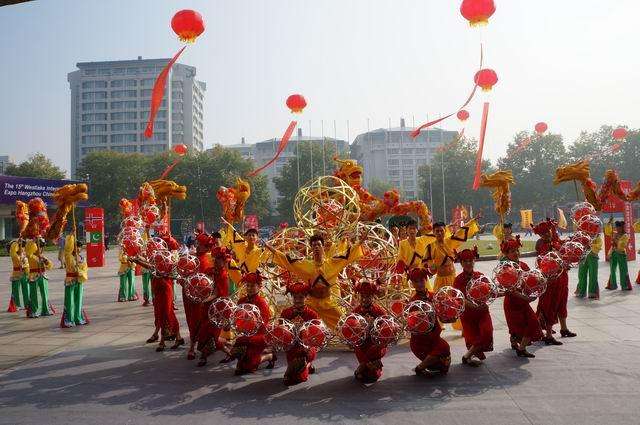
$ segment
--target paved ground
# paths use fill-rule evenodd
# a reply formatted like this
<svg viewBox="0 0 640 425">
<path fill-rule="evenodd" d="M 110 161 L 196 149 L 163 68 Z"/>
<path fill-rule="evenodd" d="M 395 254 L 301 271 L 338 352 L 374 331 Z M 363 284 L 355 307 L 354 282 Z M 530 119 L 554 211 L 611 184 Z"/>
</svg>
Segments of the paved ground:
<svg viewBox="0 0 640 425">
<path fill-rule="evenodd" d="M 501 301 L 492 304 L 496 348 L 482 367 L 473 370 L 459 364 L 465 346 L 457 335 L 447 333 L 453 352 L 453 365 L 448 377 L 428 380 L 413 376 L 412 369 L 417 362 L 405 345 L 396 346 L 386 358 L 383 380 L 367 388 L 353 381 L 354 355 L 347 352 L 323 352 L 317 362 L 318 372 L 308 383 L 288 389 L 281 385 L 284 361 L 272 371 L 262 371 L 249 377 L 234 377 L 230 366 L 217 366 L 217 357 L 205 370 L 184 359 L 185 351 L 157 353 L 143 342 L 152 333 L 152 310 L 137 303 L 114 303 L 117 287 L 115 252 L 110 250 L 107 268 L 91 270 L 84 303 L 93 322 L 88 326 L 62 330 L 58 327 L 60 316 L 26 320 L 23 313 L 0 313 L 0 424 L 115 424 L 296 423 L 350 423 L 358 421 L 367 423 L 488 424 L 637 424 L 640 416 L 640 404 L 635 401 L 640 381 L 640 286 L 630 293 L 604 291 L 600 301 L 570 299 L 570 327 L 580 335 L 559 347 L 533 347 L 537 357 L 531 360 L 517 359 L 509 348 Z M 62 305 L 62 272 L 57 270 L 50 273 L 52 302 L 58 307 Z M 0 299 L 6 304 L 9 288 L 4 279 L 0 286 Z M 1 258 L 0 276 L 8 276 L 8 258 Z M 606 281 L 607 266 L 601 262 L 601 283 Z M 480 269 L 488 273 L 494 264 L 481 262 Z M 635 264 L 629 264 L 633 278 L 638 269 Z M 572 270 L 572 287 L 576 277 Z"/>
</svg>

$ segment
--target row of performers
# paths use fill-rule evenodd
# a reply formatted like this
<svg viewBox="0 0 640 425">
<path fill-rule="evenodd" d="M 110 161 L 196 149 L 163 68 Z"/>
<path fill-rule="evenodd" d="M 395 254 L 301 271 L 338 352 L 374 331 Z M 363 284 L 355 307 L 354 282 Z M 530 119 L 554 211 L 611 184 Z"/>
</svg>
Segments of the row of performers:
<svg viewBox="0 0 640 425">
<path fill-rule="evenodd" d="M 28 318 L 34 318 L 52 315 L 56 312 L 49 299 L 49 283 L 46 272 L 54 267 L 52 262 L 44 256 L 43 251 L 44 241 L 35 239 L 18 239 L 11 242 L 9 246 L 9 252 L 12 264 L 12 271 L 10 276 L 11 286 L 11 296 L 7 312 L 16 312 L 20 309 L 24 309 Z M 88 324 L 89 320 L 87 315 L 83 308 L 83 300 L 84 284 L 87 280 L 87 264 L 81 253 L 82 243 L 76 240 L 75 235 L 67 235 L 64 242 L 65 272 L 64 308 L 61 318 L 61 327 L 69 327 Z"/>
<path fill-rule="evenodd" d="M 225 362 L 237 360 L 236 374 L 252 373 L 263 363 L 272 368 L 276 359 L 274 351 L 266 346 L 265 327 L 272 315 L 267 301 L 260 295 L 261 279 L 257 269 L 269 250 L 275 263 L 289 271 L 298 283 L 287 288 L 293 297 L 293 305 L 283 311 L 282 317 L 297 323 L 319 317 L 331 329 L 335 329 L 340 318 L 345 313 L 339 303 L 340 289 L 336 278 L 346 266 L 360 258 L 362 240 L 341 242 L 339 247 L 329 247 L 321 234 L 310 237 L 311 258 L 292 259 L 268 244 L 259 247 L 257 231 L 250 229 L 242 237 L 230 227 L 228 231 L 232 236 L 231 249 L 221 246 L 220 234 L 198 235 L 196 253 L 200 262 L 200 272 L 207 274 L 215 282 L 217 297 L 229 296 L 229 278 L 244 285 L 246 294 L 239 302 L 257 305 L 264 325 L 256 335 L 238 338 L 232 343 L 228 329 L 216 327 L 208 319 L 209 303 L 193 303 L 184 295 L 183 300 L 191 344 L 187 356 L 195 360 L 196 348 L 200 353 L 199 366 L 205 365 L 210 354 L 219 349 L 227 354 Z M 413 300 L 431 301 L 430 288 L 437 290 L 444 286 L 451 286 L 465 293 L 468 282 L 482 275 L 474 269 L 478 249 L 457 251 L 461 244 L 478 231 L 475 218 L 452 234 L 447 233 L 444 223 L 435 223 L 433 234 L 419 236 L 415 223 L 408 225 L 409 237 L 400 243 L 398 269 L 406 273 L 414 288 Z M 515 292 L 506 292 L 504 306 L 513 348 L 519 357 L 535 357 L 526 349 L 532 342 L 542 340 L 548 345 L 562 345 L 554 336 L 553 326 L 560 321 L 562 338 L 577 336 L 567 328 L 568 275 L 566 271 L 548 283 L 547 289 L 539 300 L 537 314 L 529 305 L 534 300 Z M 167 340 L 174 340 L 173 350 L 184 344 L 174 310 L 173 276 L 152 272 L 151 284 L 154 300 L 155 331 L 147 342 L 160 342 L 156 351 L 164 351 Z M 468 349 L 462 358 L 464 364 L 477 366 L 486 358 L 485 353 L 493 349 L 493 328 L 488 306 L 467 302 L 459 323 Z M 410 347 L 420 361 L 414 370 L 419 374 L 447 373 L 450 362 L 450 346 L 440 335 L 442 327 L 438 325 L 425 334 L 411 335 Z M 369 338 L 355 349 L 359 364 L 355 374 L 356 378 L 369 382 L 377 380 L 382 372 L 382 361 L 387 349 Z M 285 374 L 285 383 L 289 385 L 303 382 L 313 370 L 314 351 L 298 344 L 287 351 L 288 368 Z M 376 283 L 364 281 L 354 287 L 360 295 L 360 304 L 353 311 L 371 321 L 388 312 L 374 301 L 379 289 Z M 543 222 L 534 229 L 540 237 L 537 247 L 540 256 L 555 248 L 555 233 L 550 222 Z M 520 240 L 506 237 L 500 246 L 505 260 L 518 262 L 524 271 L 529 267 L 519 260 Z M 168 234 L 161 235 L 171 250 L 178 250 L 178 243 Z M 139 258 L 133 258 L 134 262 L 153 272 L 153 265 Z M 462 272 L 456 275 L 454 264 L 457 260 L 462 265 Z M 428 278 L 436 275 L 431 285 Z"/>
</svg>

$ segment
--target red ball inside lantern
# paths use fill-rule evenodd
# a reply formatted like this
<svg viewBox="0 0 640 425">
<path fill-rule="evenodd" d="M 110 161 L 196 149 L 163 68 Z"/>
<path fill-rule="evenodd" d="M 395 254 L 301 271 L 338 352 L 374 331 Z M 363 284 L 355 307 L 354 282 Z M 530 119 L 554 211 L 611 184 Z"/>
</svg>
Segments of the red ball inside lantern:
<svg viewBox="0 0 640 425">
<path fill-rule="evenodd" d="M 310 348 L 322 349 L 328 342 L 329 338 L 329 331 L 321 320 L 314 319 L 306 322 L 298 329 L 297 336 L 298 339 L 303 346 Z"/>
<path fill-rule="evenodd" d="M 122 247 L 127 256 L 131 257 L 135 257 L 139 255 L 142 251 L 144 246 L 144 242 L 142 238 L 138 235 L 127 236 L 123 237 L 122 242 Z"/>
<path fill-rule="evenodd" d="M 180 275 L 185 276 L 189 276 L 197 272 L 199 268 L 199 262 L 198 258 L 192 255 L 184 255 L 179 258 L 177 264 L 177 268 Z"/>
<path fill-rule="evenodd" d="M 625 128 L 619 127 L 621 128 L 616 128 L 612 133 L 612 138 L 619 141 L 623 140 L 627 137 L 628 133 L 628 132 Z"/>
<path fill-rule="evenodd" d="M 158 219 L 160 215 L 160 211 L 156 205 L 146 205 L 140 209 L 140 214 L 145 224 L 149 226 L 153 225 Z"/>
<path fill-rule="evenodd" d="M 467 285 L 466 292 L 467 290 L 467 299 L 472 303 L 478 306 L 489 304 L 497 297 L 498 293 L 496 285 L 486 276 L 482 276 L 470 281 Z"/>
<path fill-rule="evenodd" d="M 460 11 L 462 15 L 469 23 L 472 27 L 484 25 L 487 25 L 489 19 L 495 12 L 496 8 L 493 0 L 463 0 L 463 1 L 460 7 Z"/>
<path fill-rule="evenodd" d="M 494 269 L 493 274 L 493 280 L 501 289 L 506 290 L 512 290 L 517 288 L 520 278 L 521 269 L 517 263 L 509 261 L 499 263 Z"/>
<path fill-rule="evenodd" d="M 498 80 L 497 73 L 492 69 L 482 69 L 475 74 L 474 81 L 483 91 L 491 91 L 493 87 L 497 84 Z"/>
<path fill-rule="evenodd" d="M 250 336 L 256 334 L 262 325 L 260 311 L 257 306 L 250 304 L 240 304 L 233 312 L 233 322 L 236 332 L 245 336 Z"/>
<path fill-rule="evenodd" d="M 286 103 L 287 107 L 291 110 L 292 113 L 301 113 L 307 105 L 306 99 L 302 95 L 298 94 L 293 94 L 287 98 Z"/>
<path fill-rule="evenodd" d="M 376 318 L 373 323 L 371 331 L 371 337 L 374 343 L 378 345 L 385 346 L 395 343 L 398 340 L 401 329 L 399 323 L 391 316 L 385 315 Z"/>
<path fill-rule="evenodd" d="M 266 340 L 268 345 L 278 349 L 283 349 L 285 350 L 293 345 L 295 341 L 295 325 L 286 319 L 278 318 L 266 327 Z"/>
<path fill-rule="evenodd" d="M 159 250 L 154 253 L 153 258 L 153 264 L 156 271 L 161 274 L 172 274 L 175 264 L 174 260 L 169 250 Z"/>
<path fill-rule="evenodd" d="M 547 131 L 548 127 L 548 125 L 544 122 L 540 122 L 535 125 L 535 130 L 538 135 L 541 135 Z"/>
<path fill-rule="evenodd" d="M 406 306 L 406 299 L 392 299 L 389 303 L 389 311 L 396 317 L 400 317 L 403 313 Z"/>
<path fill-rule="evenodd" d="M 431 303 L 418 300 L 410 303 L 405 310 L 406 330 L 413 334 L 425 334 L 431 331 L 436 323 L 435 310 Z"/>
<path fill-rule="evenodd" d="M 585 233 L 581 231 L 578 231 L 571 236 L 570 240 L 574 242 L 580 243 L 585 249 L 589 249 L 591 246 L 592 240 L 590 236 Z"/>
<path fill-rule="evenodd" d="M 562 259 L 566 264 L 571 265 L 575 265 L 579 263 L 583 258 L 586 253 L 585 247 L 581 243 L 572 241 L 567 241 L 560 246 L 559 254 Z"/>
<path fill-rule="evenodd" d="M 573 221 L 577 222 L 583 217 L 587 215 L 592 215 L 596 214 L 596 211 L 592 204 L 587 202 L 581 202 L 574 205 L 571 210 Z"/>
<path fill-rule="evenodd" d="M 581 218 L 577 223 L 577 228 L 587 234 L 593 237 L 599 235 L 602 229 L 602 223 L 600 219 L 595 215 L 586 215 Z"/>
<path fill-rule="evenodd" d="M 521 291 L 523 295 L 530 297 L 538 297 L 544 293 L 546 289 L 546 278 L 540 270 L 534 269 L 527 271 L 523 271 L 521 275 Z"/>
<path fill-rule="evenodd" d="M 461 121 L 463 122 L 467 120 L 469 117 L 470 116 L 468 111 L 464 110 L 461 110 L 457 112 L 457 118 Z"/>
<path fill-rule="evenodd" d="M 564 269 L 563 263 L 561 258 L 556 252 L 550 252 L 542 256 L 539 256 L 537 259 L 538 268 L 547 279 L 552 279 L 560 275 Z"/>
<path fill-rule="evenodd" d="M 173 30 L 179 37 L 180 41 L 192 43 L 195 42 L 196 38 L 204 32 L 205 26 L 202 16 L 197 11 L 185 9 L 178 12 L 174 15 L 171 21 L 171 26 Z"/>
<path fill-rule="evenodd" d="M 367 336 L 368 326 L 368 322 L 363 316 L 353 313 L 341 318 L 337 326 L 338 332 L 338 336 L 347 344 L 353 347 L 357 347 L 363 343 Z"/>
<path fill-rule="evenodd" d="M 184 156 L 187 152 L 188 150 L 186 145 L 184 144 L 178 144 L 173 147 L 173 151 L 180 156 Z"/>
<path fill-rule="evenodd" d="M 185 295 L 192 301 L 196 303 L 200 303 L 205 302 L 210 299 L 215 295 L 215 287 L 213 282 L 206 274 L 198 273 L 189 277 L 184 284 Z"/>
<path fill-rule="evenodd" d="M 211 323 L 218 327 L 225 327 L 230 325 L 232 319 L 233 313 L 237 307 L 235 303 L 231 299 L 224 297 L 220 297 L 213 301 L 210 306 L 208 312 L 208 316 Z"/>
<path fill-rule="evenodd" d="M 148 240 L 145 247 L 145 254 L 148 259 L 152 259 L 154 255 L 157 251 L 164 250 L 168 250 L 168 247 L 165 241 L 159 238 L 155 237 Z"/>
<path fill-rule="evenodd" d="M 433 296 L 435 310 L 438 317 L 443 323 L 451 323 L 457 320 L 464 311 L 464 302 L 465 298 L 462 292 L 450 286 L 444 286 Z"/>
</svg>

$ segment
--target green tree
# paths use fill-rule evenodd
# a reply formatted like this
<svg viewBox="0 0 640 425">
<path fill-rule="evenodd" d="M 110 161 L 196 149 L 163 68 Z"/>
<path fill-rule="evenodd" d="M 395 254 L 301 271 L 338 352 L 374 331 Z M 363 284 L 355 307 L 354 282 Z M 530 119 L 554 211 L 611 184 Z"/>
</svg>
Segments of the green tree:
<svg viewBox="0 0 640 425">
<path fill-rule="evenodd" d="M 220 205 L 216 198 L 216 193 L 220 186 L 233 186 L 236 182 L 236 177 L 245 175 L 254 168 L 250 161 L 245 160 L 237 152 L 221 147 L 217 147 L 207 152 L 197 152 L 186 155 L 170 173 L 167 178 L 187 187 L 187 199 L 183 201 L 174 201 L 171 206 L 171 219 L 189 219 L 193 222 L 204 221 L 207 229 L 219 228 L 220 222 Z M 89 184 L 90 203 L 103 207 L 105 211 L 106 222 L 112 232 L 116 232 L 120 221 L 118 202 L 122 198 L 134 199 L 141 184 L 146 181 L 157 179 L 167 167 L 175 161 L 177 157 L 174 153 L 166 153 L 150 156 L 145 156 L 138 154 L 123 154 L 115 152 L 95 152 L 84 158 L 78 170 L 78 176 L 85 177 Z M 244 211 L 248 214 L 256 214 L 262 219 L 268 215 L 269 200 L 266 179 L 261 176 L 249 180 L 252 187 L 252 194 Z"/>
<path fill-rule="evenodd" d="M 473 206 L 474 212 L 482 210 L 489 216 L 491 205 L 491 197 L 483 190 L 474 191 L 472 187 L 474 178 L 477 144 L 475 140 L 462 139 L 442 152 L 437 152 L 433 157 L 432 163 L 420 167 L 418 172 L 420 192 L 423 199 L 431 210 L 434 221 L 444 220 L 444 212 L 446 208 L 446 219 L 450 220 L 451 211 L 457 205 Z M 482 164 L 482 172 L 485 173 L 494 171 L 489 161 L 485 160 Z M 431 166 L 431 185 L 433 197 L 432 203 L 430 206 L 430 191 L 429 176 Z M 443 199 L 443 166 L 444 164 L 445 188 L 445 199 Z"/>
<path fill-rule="evenodd" d="M 384 193 L 392 189 L 393 189 L 393 185 L 388 182 L 386 182 L 375 178 L 370 181 L 369 187 L 369 192 L 378 197 L 383 197 Z"/>
<path fill-rule="evenodd" d="M 10 164 L 6 167 L 5 172 L 6 175 L 49 179 L 64 179 L 67 174 L 42 153 L 35 153 L 26 160 L 18 164 Z"/>
<path fill-rule="evenodd" d="M 553 181 L 557 167 L 571 161 L 563 142 L 561 135 L 556 134 L 536 135 L 532 136 L 525 132 L 520 132 L 514 138 L 513 142 L 509 143 L 506 156 L 498 160 L 498 169 L 512 170 L 516 184 L 512 187 L 512 212 L 521 209 L 534 209 L 534 218 L 544 218 L 543 215 L 555 216 L 555 206 L 575 200 L 574 188 L 566 184 L 558 186 L 553 186 Z"/>
<path fill-rule="evenodd" d="M 296 195 L 299 189 L 298 180 L 301 187 L 313 179 L 322 176 L 325 169 L 329 175 L 334 167 L 333 158 L 335 151 L 335 146 L 330 143 L 326 143 L 324 149 L 324 163 L 323 160 L 323 149 L 322 144 L 305 142 L 301 142 L 298 148 L 298 156 L 290 159 L 286 162 L 278 176 L 273 179 L 275 186 L 279 193 L 283 198 L 279 200 L 277 210 L 282 220 L 293 222 L 293 203 Z M 298 165 L 300 170 L 298 179 Z"/>
</svg>

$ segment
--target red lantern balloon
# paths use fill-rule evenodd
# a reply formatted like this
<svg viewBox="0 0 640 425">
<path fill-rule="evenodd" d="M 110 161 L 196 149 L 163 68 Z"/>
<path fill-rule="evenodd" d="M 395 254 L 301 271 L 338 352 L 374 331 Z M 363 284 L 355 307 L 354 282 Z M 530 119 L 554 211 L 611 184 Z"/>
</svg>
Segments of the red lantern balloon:
<svg viewBox="0 0 640 425">
<path fill-rule="evenodd" d="M 363 316 L 353 313 L 341 318 L 337 325 L 338 335 L 339 338 L 348 345 L 352 347 L 357 347 L 361 345 L 367 337 L 368 331 L 368 322 Z"/>
<path fill-rule="evenodd" d="M 165 241 L 159 238 L 155 237 L 148 240 L 145 247 L 145 254 L 148 259 L 152 259 L 154 255 L 157 251 L 164 250 L 168 250 L 168 247 Z"/>
<path fill-rule="evenodd" d="M 489 278 L 483 275 L 475 279 L 473 279 L 467 284 L 466 291 L 467 299 L 476 306 L 487 305 L 494 301 L 498 295 L 498 288 Z"/>
<path fill-rule="evenodd" d="M 624 128 L 621 127 L 614 130 L 613 129 L 612 135 L 613 139 L 620 141 L 625 139 L 627 137 L 628 131 Z"/>
<path fill-rule="evenodd" d="M 521 275 L 521 280 L 522 282 L 520 286 L 522 294 L 529 297 L 538 297 L 544 293 L 547 285 L 547 281 L 545 277 L 541 271 L 536 269 L 527 271 L 523 271 Z"/>
<path fill-rule="evenodd" d="M 382 346 L 387 346 L 396 343 L 400 336 L 402 328 L 393 316 L 385 315 L 375 319 L 371 328 L 371 338 L 375 344 Z"/>
<path fill-rule="evenodd" d="M 238 306 L 230 299 L 225 297 L 220 297 L 213 301 L 210 306 L 208 312 L 208 316 L 210 321 L 214 326 L 222 328 L 226 327 L 230 325 L 233 317 L 233 313 Z"/>
<path fill-rule="evenodd" d="M 206 275 L 202 273 L 197 273 L 190 276 L 186 281 L 184 285 L 184 292 L 186 297 L 195 303 L 203 303 L 215 296 L 215 287 L 213 281 Z"/>
<path fill-rule="evenodd" d="M 465 298 L 462 292 L 450 286 L 444 286 L 433 296 L 435 310 L 438 317 L 443 323 L 451 323 L 456 321 L 464 311 L 465 303 L 464 305 Z"/>
<path fill-rule="evenodd" d="M 277 318 L 276 320 L 268 324 L 266 328 L 266 339 L 267 345 L 271 346 L 277 350 L 286 350 L 295 344 L 296 332 L 295 325 L 286 319 L 282 318 Z"/>
<path fill-rule="evenodd" d="M 494 85 L 496 85 L 498 81 L 498 77 L 496 72 L 492 69 L 485 68 L 487 69 L 482 69 L 475 74 L 474 80 L 477 85 L 482 88 L 483 91 L 491 91 Z"/>
<path fill-rule="evenodd" d="M 315 319 L 306 322 L 301 325 L 297 332 L 297 337 L 301 345 L 307 348 L 314 348 L 319 350 L 323 348 L 329 341 L 331 334 L 325 324 L 321 320 Z"/>
<path fill-rule="evenodd" d="M 256 334 L 260 329 L 262 325 L 261 318 L 261 314 L 259 309 L 256 305 L 247 303 L 241 304 L 233 311 L 233 324 L 236 332 L 244 336 L 251 336 Z"/>
<path fill-rule="evenodd" d="M 173 151 L 180 156 L 184 156 L 187 152 L 188 150 L 186 145 L 184 144 L 178 144 L 173 147 Z"/>
<path fill-rule="evenodd" d="M 463 0 L 463 1 L 460 7 L 460 11 L 463 17 L 469 22 L 470 26 L 475 27 L 473 26 L 487 25 L 489 19 L 495 12 L 496 8 L 493 0 Z"/>
<path fill-rule="evenodd" d="M 592 204 L 587 202 L 581 202 L 574 205 L 571 210 L 572 217 L 575 222 L 578 222 L 583 216 L 596 214 L 596 211 Z"/>
<path fill-rule="evenodd" d="M 410 303 L 405 309 L 405 314 L 404 314 L 406 325 L 406 330 L 413 334 L 425 334 L 430 332 L 436 324 L 436 315 L 434 307 L 430 303 L 418 300 Z"/>
<path fill-rule="evenodd" d="M 563 243 L 559 250 L 559 254 L 563 261 L 568 265 L 577 265 L 583 259 L 587 252 L 584 246 L 578 242 L 568 241 Z"/>
<path fill-rule="evenodd" d="M 517 263 L 510 261 L 505 261 L 498 264 L 493 271 L 493 280 L 502 290 L 512 290 L 517 288 L 520 280 L 521 269 Z"/>
<path fill-rule="evenodd" d="M 584 232 L 593 237 L 599 235 L 602 230 L 602 223 L 600 219 L 595 215 L 586 215 L 581 218 L 576 224 L 578 229 Z"/>
<path fill-rule="evenodd" d="M 465 110 L 461 110 L 457 112 L 457 117 L 460 121 L 464 122 L 465 121 L 469 118 L 469 112 Z"/>
<path fill-rule="evenodd" d="M 541 135 L 547 131 L 548 127 L 548 125 L 544 122 L 540 122 L 535 125 L 535 130 L 538 135 Z"/>
<path fill-rule="evenodd" d="M 287 107 L 291 110 L 292 113 L 301 113 L 307 105 L 307 103 L 305 99 L 302 95 L 298 94 L 293 94 L 287 98 L 286 103 Z"/>
<path fill-rule="evenodd" d="M 560 256 L 555 252 L 551 251 L 551 252 L 537 258 L 537 264 L 539 269 L 542 273 L 547 279 L 552 279 L 557 277 L 563 272 L 564 268 L 563 262 Z"/>
<path fill-rule="evenodd" d="M 171 21 L 171 26 L 173 30 L 179 37 L 180 41 L 192 43 L 195 42 L 196 38 L 204 32 L 205 26 L 202 16 L 196 11 L 186 9 L 188 10 L 181 10 L 174 15 Z"/>
<path fill-rule="evenodd" d="M 170 251 L 166 250 L 157 250 L 153 255 L 153 263 L 155 270 L 159 273 L 168 275 L 172 273 L 175 266 L 175 262 L 172 256 Z"/>
</svg>

